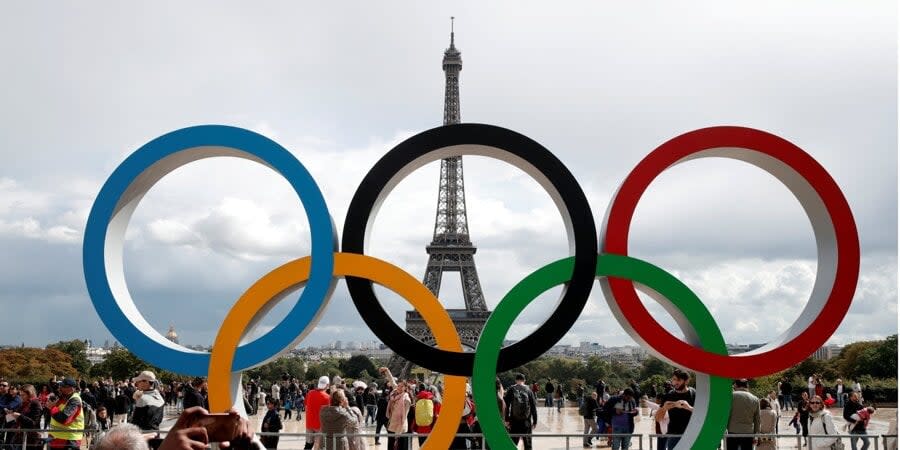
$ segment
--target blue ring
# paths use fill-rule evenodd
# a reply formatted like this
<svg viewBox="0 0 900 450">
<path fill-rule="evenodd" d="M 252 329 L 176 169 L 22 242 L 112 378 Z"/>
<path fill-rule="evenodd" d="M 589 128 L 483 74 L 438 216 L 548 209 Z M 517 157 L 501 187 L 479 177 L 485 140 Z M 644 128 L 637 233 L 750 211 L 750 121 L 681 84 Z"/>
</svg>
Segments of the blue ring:
<svg viewBox="0 0 900 450">
<path fill-rule="evenodd" d="M 159 161 L 174 154 L 200 147 L 214 146 L 231 148 L 259 160 L 281 174 L 290 184 L 300 198 L 310 224 L 311 244 L 311 264 L 309 280 L 295 305 L 276 327 L 256 340 L 238 347 L 232 370 L 236 372 L 258 365 L 275 356 L 292 344 L 298 336 L 297 330 L 304 330 L 313 322 L 331 294 L 335 283 L 333 276 L 334 254 L 337 249 L 337 235 L 323 196 L 318 186 L 306 168 L 287 150 L 268 138 L 241 128 L 218 125 L 203 125 L 177 130 L 159 137 L 141 147 L 120 164 L 104 184 L 93 205 L 86 226 L 83 247 L 84 276 L 92 303 L 103 322 L 115 338 L 140 358 L 160 368 L 194 376 L 207 375 L 210 357 L 209 353 L 174 349 L 158 343 L 145 334 L 126 316 L 114 297 L 107 278 L 105 254 L 108 229 L 121 197 L 142 173 Z"/>
</svg>

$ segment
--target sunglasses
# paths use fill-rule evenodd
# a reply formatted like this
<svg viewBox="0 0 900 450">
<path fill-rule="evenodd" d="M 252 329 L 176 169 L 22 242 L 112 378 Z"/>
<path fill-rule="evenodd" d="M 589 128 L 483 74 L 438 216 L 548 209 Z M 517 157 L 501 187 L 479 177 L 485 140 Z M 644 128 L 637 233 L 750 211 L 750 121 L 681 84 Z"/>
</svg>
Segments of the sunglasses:
<svg viewBox="0 0 900 450">
<path fill-rule="evenodd" d="M 814 401 L 810 402 L 810 404 L 822 404 L 822 402 L 818 401 Z"/>
<path fill-rule="evenodd" d="M 8 387 L 9 385 L 5 383 L 1 383 L 3 384 L 0 384 L 0 387 Z"/>
</svg>

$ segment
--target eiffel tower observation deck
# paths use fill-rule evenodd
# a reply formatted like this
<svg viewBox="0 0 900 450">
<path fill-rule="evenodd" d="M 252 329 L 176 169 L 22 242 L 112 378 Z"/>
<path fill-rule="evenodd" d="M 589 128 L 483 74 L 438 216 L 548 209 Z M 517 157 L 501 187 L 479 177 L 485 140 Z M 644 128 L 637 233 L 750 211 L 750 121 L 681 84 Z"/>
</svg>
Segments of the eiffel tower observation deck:
<svg viewBox="0 0 900 450">
<path fill-rule="evenodd" d="M 459 272 L 465 309 L 447 309 L 465 348 L 474 350 L 490 312 L 487 308 L 474 259 L 477 249 L 470 238 L 467 220 L 462 156 L 443 159 L 441 163 L 439 186 L 433 240 L 425 247 L 429 258 L 423 283 L 438 299 L 444 272 Z M 455 47 L 455 38 L 451 19 L 450 46 L 444 52 L 442 67 L 445 73 L 444 125 L 460 123 L 459 75 L 462 68 L 461 52 Z M 417 311 L 406 311 L 406 331 L 426 344 L 435 345 L 435 341 L 426 323 Z M 406 375 L 411 365 L 406 362 L 400 367 L 394 366 L 400 375 Z"/>
</svg>

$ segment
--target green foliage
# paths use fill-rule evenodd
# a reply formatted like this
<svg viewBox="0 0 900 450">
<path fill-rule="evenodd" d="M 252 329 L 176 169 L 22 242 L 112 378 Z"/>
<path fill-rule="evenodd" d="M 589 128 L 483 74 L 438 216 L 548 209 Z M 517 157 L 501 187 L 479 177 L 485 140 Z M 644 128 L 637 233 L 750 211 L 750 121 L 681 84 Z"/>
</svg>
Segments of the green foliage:
<svg viewBox="0 0 900 450">
<path fill-rule="evenodd" d="M 259 379 L 268 382 L 273 382 L 277 380 L 281 380 L 284 374 L 303 380 L 306 375 L 306 371 L 304 361 L 300 358 L 287 356 L 283 356 L 263 365 L 246 371 L 246 378 Z"/>
<path fill-rule="evenodd" d="M 308 382 L 315 383 L 320 376 L 327 376 L 332 379 L 336 375 L 341 376 L 345 376 L 339 367 L 339 361 L 328 359 L 313 363 L 309 363 L 306 371 L 305 378 Z"/>
<path fill-rule="evenodd" d="M 638 383 L 642 393 L 649 395 L 652 390 L 651 388 L 655 386 L 658 393 L 662 393 L 665 383 L 672 377 L 662 374 L 656 373 L 647 378 L 643 379 Z"/>
<path fill-rule="evenodd" d="M 647 380 L 657 375 L 662 376 L 664 379 L 663 384 L 671 375 L 674 367 L 654 357 L 649 357 L 643 361 L 638 373 L 638 379 L 643 380 Z M 646 392 L 646 390 L 642 386 L 642 391 Z"/>
<path fill-rule="evenodd" d="M 113 350 L 109 353 L 104 361 L 91 367 L 90 372 L 91 377 L 96 378 L 105 378 L 109 377 L 115 380 L 124 380 L 134 377 L 136 373 L 145 370 L 149 370 L 154 371 L 158 379 L 162 379 L 158 368 L 152 367 L 148 364 L 129 351 L 123 348 L 118 348 Z"/>
<path fill-rule="evenodd" d="M 56 343 L 48 345 L 46 349 L 54 349 L 63 352 L 71 357 L 72 365 L 81 375 L 88 375 L 91 364 L 87 358 L 86 350 L 87 346 L 85 342 L 81 340 L 71 340 L 69 341 L 60 341 Z"/>
<path fill-rule="evenodd" d="M 370 380 L 377 375 L 377 369 L 371 359 L 364 355 L 356 355 L 346 360 L 341 360 L 339 363 L 339 369 L 345 374 L 350 377 L 354 377 L 355 379 Z"/>
</svg>

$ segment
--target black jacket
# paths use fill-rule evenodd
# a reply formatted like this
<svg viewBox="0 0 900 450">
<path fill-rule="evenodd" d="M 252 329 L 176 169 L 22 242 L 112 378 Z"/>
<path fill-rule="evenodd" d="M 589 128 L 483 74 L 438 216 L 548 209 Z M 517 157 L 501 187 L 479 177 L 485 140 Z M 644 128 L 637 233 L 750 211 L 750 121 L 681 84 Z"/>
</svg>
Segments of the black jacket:
<svg viewBox="0 0 900 450">
<path fill-rule="evenodd" d="M 202 394 L 192 386 L 186 384 L 183 388 L 183 408 L 187 409 L 194 406 L 199 406 L 203 407 L 205 404 L 205 400 Z"/>
<path fill-rule="evenodd" d="M 857 401 L 852 401 L 848 400 L 845 404 L 843 411 L 843 418 L 849 423 L 853 423 L 854 421 L 851 416 L 864 407 Z M 865 425 L 863 421 L 858 421 L 851 429 L 851 431 L 865 431 Z"/>
<path fill-rule="evenodd" d="M 387 423 L 387 413 L 388 397 L 385 395 L 379 395 L 377 401 L 376 421 L 381 422 Z"/>
</svg>

